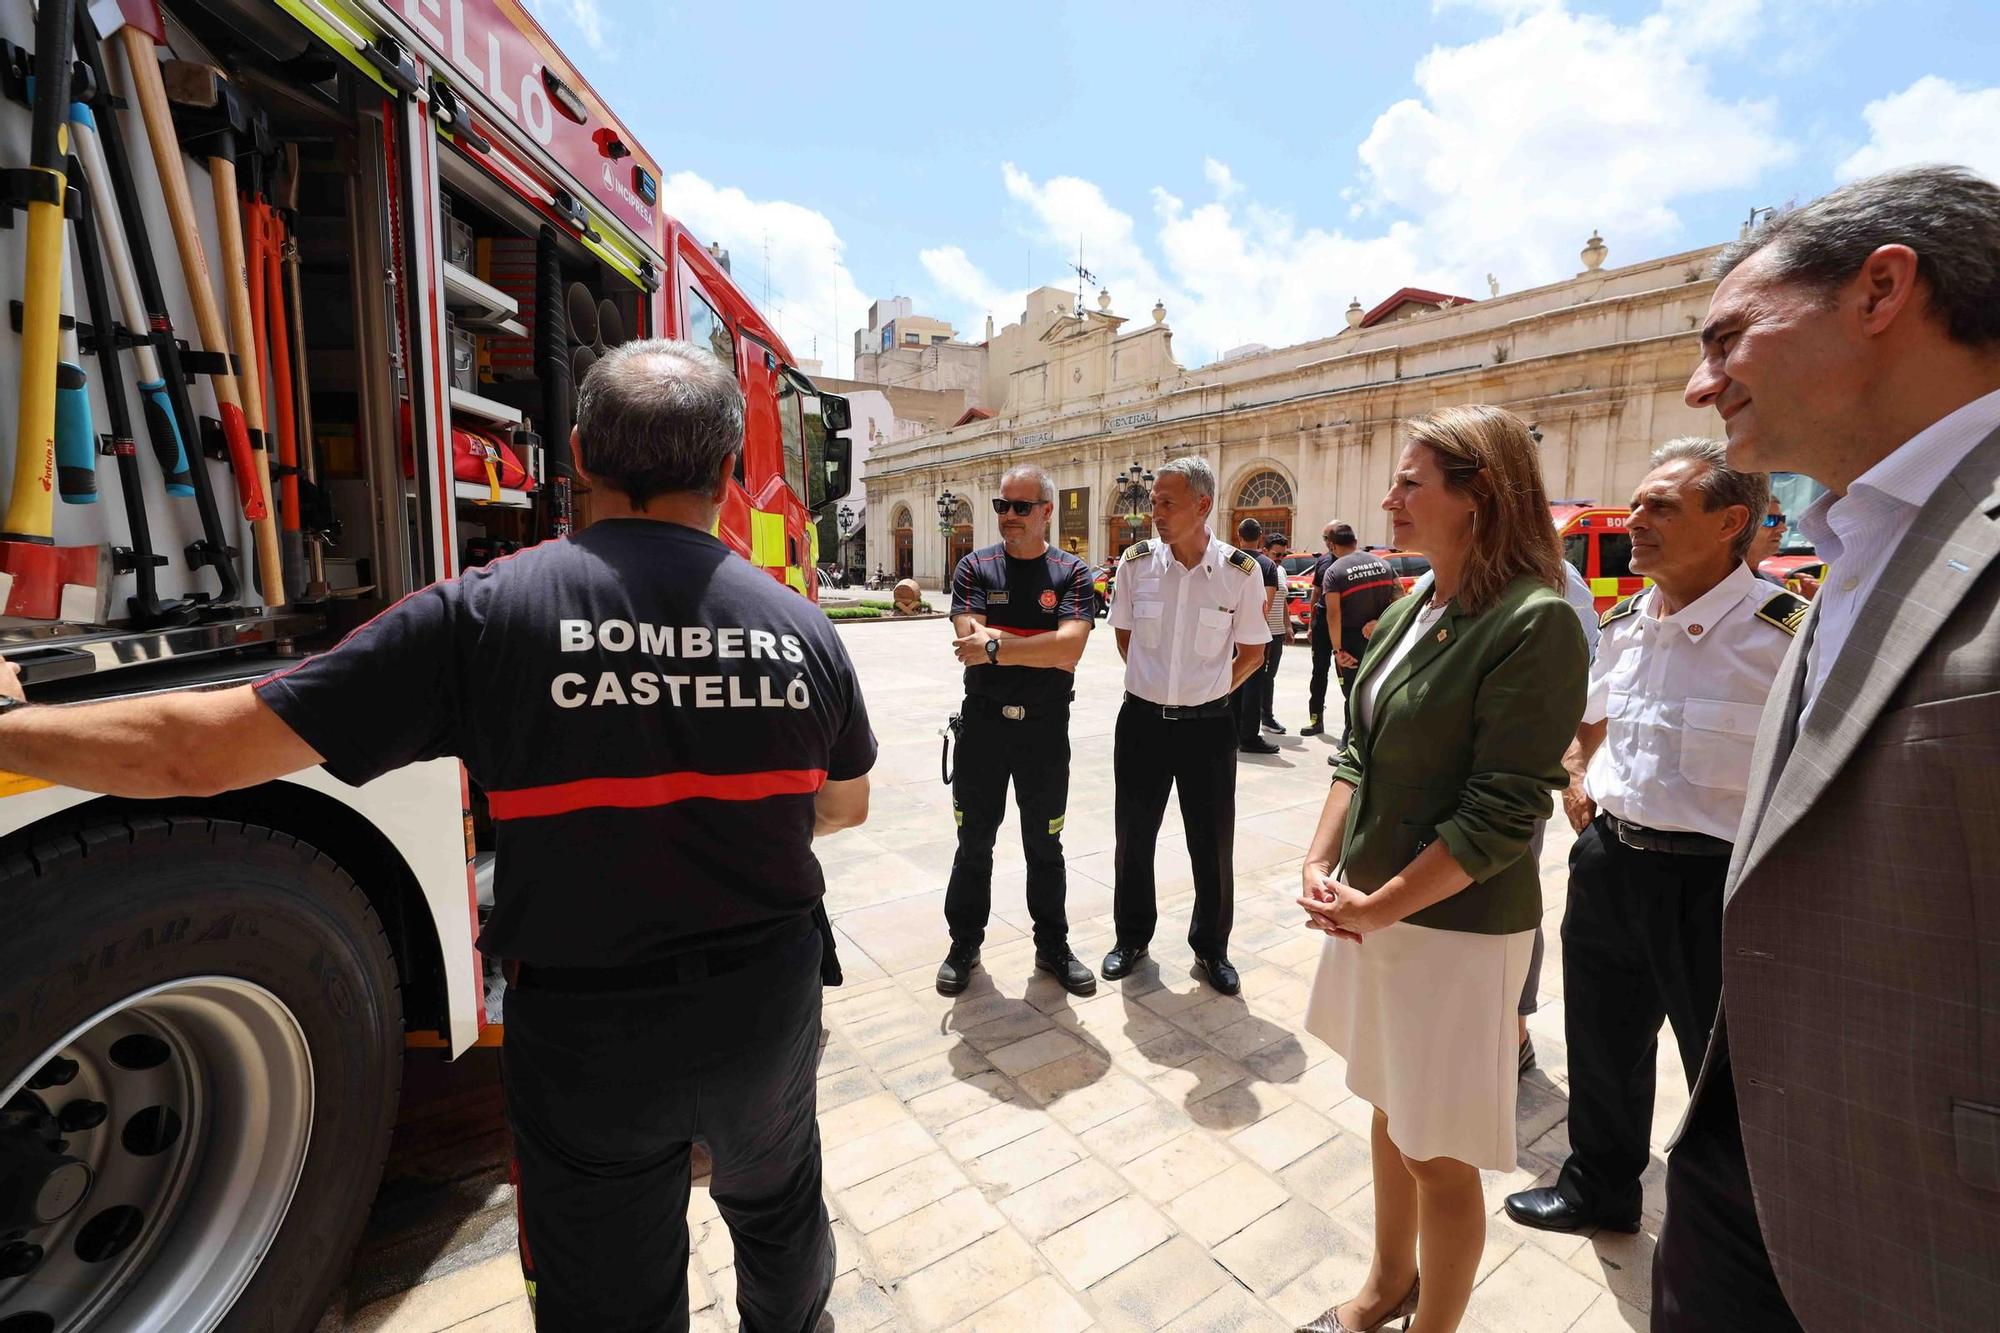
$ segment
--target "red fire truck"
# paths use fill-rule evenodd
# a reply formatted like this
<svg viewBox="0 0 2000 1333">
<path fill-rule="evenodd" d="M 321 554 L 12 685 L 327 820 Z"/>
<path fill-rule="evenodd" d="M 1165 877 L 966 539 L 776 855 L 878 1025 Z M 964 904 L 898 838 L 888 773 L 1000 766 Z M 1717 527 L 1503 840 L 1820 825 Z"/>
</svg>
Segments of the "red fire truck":
<svg viewBox="0 0 2000 1333">
<path fill-rule="evenodd" d="M 642 335 L 690 338 L 735 367 L 748 401 L 746 451 L 718 535 L 806 597 L 816 596 L 814 511 L 847 490 L 846 402 L 817 390 L 714 253 L 660 210 L 658 165 L 514 0 L 82 0 L 5 0 L 0 28 L 0 259 L 20 338 L 0 334 L 0 403 L 18 404 L 0 567 L 0 647 L 39 701 L 89 700 L 244 682 L 324 645 L 411 589 L 588 521 L 588 497 L 570 493 L 567 444 L 576 382 L 609 346 Z M 165 803 L 108 799 L 0 773 L 0 1330 L 304 1329 L 318 1319 L 366 1217 L 389 1141 L 406 1049 L 437 1059 L 493 1039 L 501 988 L 474 949 L 489 834 L 484 800 L 455 761 L 420 763 L 357 790 L 315 770 L 257 788 Z"/>
<path fill-rule="evenodd" d="M 1645 589 L 1649 581 L 1630 572 L 1630 538 L 1626 530 L 1629 511 L 1584 500 L 1560 500 L 1549 506 L 1565 558 L 1577 569 L 1589 585 L 1597 611 L 1607 610 L 1621 599 Z"/>
</svg>

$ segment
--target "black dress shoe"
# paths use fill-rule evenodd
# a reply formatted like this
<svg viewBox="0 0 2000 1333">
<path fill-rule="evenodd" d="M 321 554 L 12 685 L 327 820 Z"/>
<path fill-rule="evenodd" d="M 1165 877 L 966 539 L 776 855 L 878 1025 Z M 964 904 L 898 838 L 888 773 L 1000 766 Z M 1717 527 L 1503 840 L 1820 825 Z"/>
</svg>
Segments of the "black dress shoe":
<svg viewBox="0 0 2000 1333">
<path fill-rule="evenodd" d="M 1061 955 L 1051 955 L 1037 954 L 1035 962 L 1037 969 L 1053 974 L 1067 992 L 1078 995 L 1093 995 L 1097 987 L 1097 976 L 1072 953 L 1066 950 Z"/>
<path fill-rule="evenodd" d="M 1266 717 L 1261 724 L 1264 731 L 1271 734 L 1282 735 L 1288 734 L 1286 728 L 1274 719 Z"/>
<path fill-rule="evenodd" d="M 1101 974 L 1106 980 L 1117 980 L 1129 974 L 1137 963 L 1149 955 L 1146 946 L 1130 946 L 1118 945 L 1107 953 L 1102 963 Z"/>
<path fill-rule="evenodd" d="M 1196 957 L 1195 966 L 1206 974 L 1212 987 L 1222 994 L 1232 996 L 1240 993 L 1240 980 L 1236 969 L 1223 957 L 1217 956 L 1208 958 Z"/>
<path fill-rule="evenodd" d="M 1259 736 L 1253 738 L 1239 741 L 1239 751 L 1243 753 L 1256 754 L 1276 754 L 1281 752 L 1280 747 Z"/>
<path fill-rule="evenodd" d="M 1568 1232 L 1607 1230 L 1633 1234 L 1640 1230 L 1640 1220 L 1637 1215 L 1608 1217 L 1572 1202 L 1555 1187 L 1542 1187 L 1509 1195 L 1505 1201 L 1505 1210 L 1512 1219 L 1522 1225 L 1547 1231 Z"/>
<path fill-rule="evenodd" d="M 954 948 L 939 967 L 936 979 L 936 988 L 940 994 L 955 995 L 964 991 L 969 984 L 973 970 L 979 965 L 980 955 L 976 949 L 967 951 Z"/>
</svg>

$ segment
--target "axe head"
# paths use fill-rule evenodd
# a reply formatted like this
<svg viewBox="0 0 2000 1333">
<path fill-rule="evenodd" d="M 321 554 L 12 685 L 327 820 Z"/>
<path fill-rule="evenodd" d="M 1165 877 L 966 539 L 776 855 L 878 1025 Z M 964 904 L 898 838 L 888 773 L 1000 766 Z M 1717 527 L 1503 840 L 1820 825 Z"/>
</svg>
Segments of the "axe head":
<svg viewBox="0 0 2000 1333">
<path fill-rule="evenodd" d="M 108 38 L 120 29 L 129 26 L 144 33 L 157 45 L 165 45 L 167 41 L 165 21 L 156 0 L 90 0 L 88 11 L 89 19 L 101 38 Z"/>
<path fill-rule="evenodd" d="M 216 67 L 190 61 L 168 60 L 161 63 L 162 80 L 169 100 L 180 114 L 192 112 L 187 118 L 192 124 L 219 131 L 226 130 L 238 135 L 248 133 L 252 127 L 252 117 L 249 105 L 224 72 Z"/>
</svg>

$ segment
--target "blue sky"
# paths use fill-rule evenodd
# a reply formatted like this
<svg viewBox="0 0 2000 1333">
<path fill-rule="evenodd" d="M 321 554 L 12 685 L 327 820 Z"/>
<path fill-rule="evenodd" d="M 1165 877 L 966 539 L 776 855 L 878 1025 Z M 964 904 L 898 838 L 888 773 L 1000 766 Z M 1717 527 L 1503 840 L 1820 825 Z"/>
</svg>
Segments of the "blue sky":
<svg viewBox="0 0 2000 1333">
<path fill-rule="evenodd" d="M 2000 179 L 2000 5 L 1988 0 L 1384 0 L 1373 3 L 1262 4 L 730 5 L 640 0 L 532 0 L 542 20 L 661 164 L 670 211 L 731 250 L 740 283 L 767 304 L 796 353 L 844 374 L 867 300 L 902 293 L 976 341 L 990 312 L 999 325 L 1018 319 L 1028 286 L 1071 283 L 1076 247 L 1129 318 L 1164 300 L 1181 362 L 1198 366 L 1238 343 L 1285 344 L 1335 331 L 1350 298 L 1369 305 L 1405 283 L 1484 297 L 1489 273 L 1505 292 L 1569 276 L 1590 230 L 1601 227 L 1614 266 L 1728 239 L 1751 208 L 1811 197 L 1852 176 L 1911 161 L 1957 159 Z"/>
</svg>

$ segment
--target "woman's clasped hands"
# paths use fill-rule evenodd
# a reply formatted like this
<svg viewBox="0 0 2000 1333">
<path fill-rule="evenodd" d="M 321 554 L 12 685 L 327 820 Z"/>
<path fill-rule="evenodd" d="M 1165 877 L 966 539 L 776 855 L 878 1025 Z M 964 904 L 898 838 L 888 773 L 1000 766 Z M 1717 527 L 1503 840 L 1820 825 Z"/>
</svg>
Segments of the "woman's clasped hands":
<svg viewBox="0 0 2000 1333">
<path fill-rule="evenodd" d="M 1376 921 L 1369 909 L 1371 898 L 1334 878 L 1331 865 L 1322 861 L 1307 861 L 1302 870 L 1302 894 L 1297 901 L 1306 912 L 1306 926 L 1331 936 L 1361 941 L 1364 935 L 1386 923 Z"/>
</svg>

